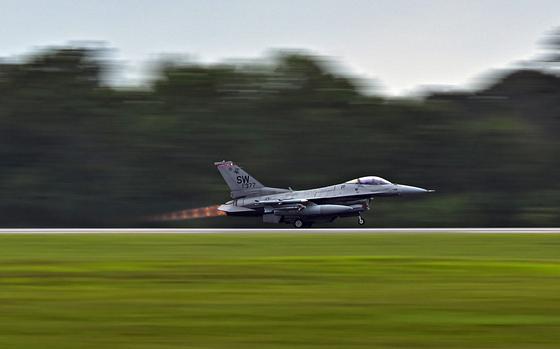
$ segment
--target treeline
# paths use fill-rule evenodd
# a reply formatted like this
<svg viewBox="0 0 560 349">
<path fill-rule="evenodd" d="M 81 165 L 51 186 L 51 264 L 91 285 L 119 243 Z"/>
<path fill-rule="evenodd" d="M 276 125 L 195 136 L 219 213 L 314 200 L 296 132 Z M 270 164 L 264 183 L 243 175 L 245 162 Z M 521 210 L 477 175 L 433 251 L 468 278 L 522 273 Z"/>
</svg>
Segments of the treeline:
<svg viewBox="0 0 560 349">
<path fill-rule="evenodd" d="M 161 62 L 153 79 L 138 87 L 116 87 L 105 82 L 115 67 L 102 50 L 67 47 L 44 50 L 18 62 L 0 63 L 0 227 L 50 227 L 149 226 L 143 217 L 164 212 L 215 204 L 228 200 L 228 190 L 212 163 L 221 160 L 235 160 L 266 185 L 302 189 L 336 183 L 364 175 L 378 175 L 395 182 L 437 189 L 436 194 L 414 199 L 376 199 L 373 212 L 368 214 L 368 224 L 379 226 L 560 226 L 560 78 L 546 67 L 504 72 L 485 87 L 473 92 L 431 93 L 421 100 L 393 99 L 364 92 L 361 81 L 338 71 L 321 58 L 301 53 L 280 52 L 265 62 L 206 65 L 190 62 Z M 219 218 L 158 224 L 172 226 L 247 226 L 261 224 L 256 220 Z M 346 220 L 337 224 L 349 225 L 355 222 Z"/>
</svg>

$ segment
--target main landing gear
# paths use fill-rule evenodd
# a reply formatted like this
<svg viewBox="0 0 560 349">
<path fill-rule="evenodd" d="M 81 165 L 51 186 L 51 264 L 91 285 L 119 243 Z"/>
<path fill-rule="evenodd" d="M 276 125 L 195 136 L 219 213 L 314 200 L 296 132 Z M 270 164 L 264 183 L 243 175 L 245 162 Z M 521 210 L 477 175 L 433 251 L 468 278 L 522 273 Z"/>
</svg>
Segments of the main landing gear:
<svg viewBox="0 0 560 349">
<path fill-rule="evenodd" d="M 300 219 L 296 219 L 293 223 L 293 226 L 296 228 L 309 228 L 313 225 L 312 224 L 311 222 L 304 222 Z"/>
<path fill-rule="evenodd" d="M 364 225 L 365 223 L 365 221 L 362 216 L 358 216 L 358 224 L 360 225 Z"/>
</svg>

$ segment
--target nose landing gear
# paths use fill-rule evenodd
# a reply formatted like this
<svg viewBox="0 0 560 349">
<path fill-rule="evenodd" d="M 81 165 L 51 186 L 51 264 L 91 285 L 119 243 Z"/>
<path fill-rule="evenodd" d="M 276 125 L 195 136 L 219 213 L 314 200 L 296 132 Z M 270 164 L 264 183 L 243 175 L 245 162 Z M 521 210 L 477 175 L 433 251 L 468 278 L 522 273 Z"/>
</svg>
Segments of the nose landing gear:
<svg viewBox="0 0 560 349">
<path fill-rule="evenodd" d="M 365 221 L 362 216 L 358 216 L 358 224 L 360 225 L 364 225 L 365 223 Z"/>
</svg>

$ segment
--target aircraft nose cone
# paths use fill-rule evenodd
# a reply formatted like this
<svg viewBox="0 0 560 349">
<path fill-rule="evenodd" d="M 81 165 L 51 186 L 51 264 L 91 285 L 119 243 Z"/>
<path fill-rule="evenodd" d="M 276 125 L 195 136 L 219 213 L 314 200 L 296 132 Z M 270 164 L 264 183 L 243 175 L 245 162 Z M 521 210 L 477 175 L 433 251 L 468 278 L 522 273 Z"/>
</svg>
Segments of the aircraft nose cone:
<svg viewBox="0 0 560 349">
<path fill-rule="evenodd" d="M 398 185 L 398 191 L 399 195 L 403 195 L 418 194 L 432 192 L 432 191 L 425 189 L 417 187 L 405 185 Z"/>
</svg>

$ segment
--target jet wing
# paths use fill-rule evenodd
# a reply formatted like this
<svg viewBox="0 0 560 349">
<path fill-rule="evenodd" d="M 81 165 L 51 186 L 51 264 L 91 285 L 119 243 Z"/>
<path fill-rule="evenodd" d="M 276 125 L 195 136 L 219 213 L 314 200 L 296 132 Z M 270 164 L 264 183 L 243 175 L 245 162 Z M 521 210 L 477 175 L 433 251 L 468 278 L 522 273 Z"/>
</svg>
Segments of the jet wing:
<svg viewBox="0 0 560 349">
<path fill-rule="evenodd" d="M 274 206 L 286 205 L 293 204 L 307 204 L 309 200 L 305 199 L 276 199 L 274 200 L 255 200 L 258 204 Z"/>
</svg>

